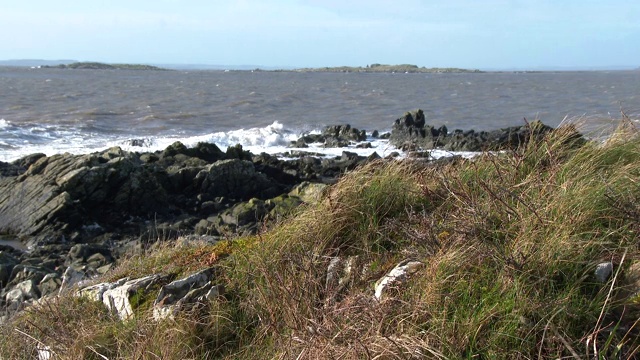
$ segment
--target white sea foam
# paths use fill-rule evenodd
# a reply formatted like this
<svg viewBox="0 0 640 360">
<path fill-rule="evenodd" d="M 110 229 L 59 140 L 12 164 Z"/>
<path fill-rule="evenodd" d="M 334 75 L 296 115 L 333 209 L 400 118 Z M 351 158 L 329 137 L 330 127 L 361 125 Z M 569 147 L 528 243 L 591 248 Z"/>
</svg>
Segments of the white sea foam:
<svg viewBox="0 0 640 360">
<path fill-rule="evenodd" d="M 9 126 L 9 122 L 6 120 L 2 118 L 1 120 L 0 118 L 0 129 L 3 129 Z"/>
<path fill-rule="evenodd" d="M 301 132 L 286 128 L 283 124 L 276 121 L 268 126 L 191 136 L 171 136 L 128 138 L 122 138 L 81 132 L 80 130 L 57 128 L 44 126 L 33 126 L 20 129 L 16 127 L 11 130 L 14 141 L 1 140 L 4 148 L 0 150 L 0 161 L 12 161 L 26 155 L 39 152 L 49 155 L 62 153 L 83 154 L 99 151 L 116 146 L 128 151 L 143 152 L 152 152 L 162 150 L 173 143 L 179 141 L 188 147 L 192 147 L 201 142 L 214 143 L 224 152 L 228 147 L 238 144 L 242 145 L 244 149 L 256 154 L 264 152 L 271 154 L 283 155 L 289 152 L 305 152 L 330 157 L 340 156 L 345 151 L 352 152 L 362 156 L 371 156 L 374 152 L 383 157 L 387 156 L 394 152 L 398 152 L 403 158 L 406 154 L 389 144 L 387 140 L 369 138 L 365 141 L 370 143 L 372 147 L 364 148 L 358 147 L 356 143 L 352 143 L 345 147 L 335 148 L 326 148 L 320 143 L 308 144 L 307 148 L 290 148 L 289 145 L 303 135 Z M 472 156 L 477 153 L 450 152 L 438 150 L 430 151 L 430 157 L 435 159 L 448 156 L 459 155 L 466 157 Z M 318 129 L 310 133 L 319 133 Z M 9 124 L 5 122 L 0 124 Z"/>
</svg>

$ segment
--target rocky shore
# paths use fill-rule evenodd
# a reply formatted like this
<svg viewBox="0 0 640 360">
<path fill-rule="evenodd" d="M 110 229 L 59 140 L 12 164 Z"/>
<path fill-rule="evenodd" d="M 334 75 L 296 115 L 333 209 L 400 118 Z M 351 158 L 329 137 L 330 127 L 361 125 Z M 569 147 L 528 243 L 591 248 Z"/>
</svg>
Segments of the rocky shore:
<svg viewBox="0 0 640 360">
<path fill-rule="evenodd" d="M 33 154 L 10 163 L 0 163 L 0 232 L 21 241 L 28 250 L 24 251 L 0 243 L 0 307 L 8 313 L 42 297 L 56 293 L 72 282 L 108 272 L 121 257 L 137 253 L 150 243 L 172 240 L 180 236 L 190 236 L 212 242 L 257 232 L 263 225 L 292 211 L 301 204 L 313 202 L 321 197 L 326 186 L 335 182 L 340 175 L 365 163 L 380 158 L 376 153 L 366 158 L 346 151 L 338 157 L 328 159 L 301 153 L 286 161 L 274 155 L 249 153 L 239 145 L 221 151 L 215 144 L 201 143 L 192 149 L 176 142 L 162 151 L 153 153 L 126 152 L 118 147 L 87 155 L 55 155 Z M 454 151 L 476 151 L 508 149 L 524 144 L 533 136 L 539 136 L 554 129 L 538 123 L 485 132 L 455 130 L 427 125 L 422 110 L 405 113 L 395 121 L 392 133 L 383 135 L 370 134 L 389 138 L 390 143 L 403 150 L 422 152 L 438 148 Z M 366 141 L 367 134 L 348 125 L 328 126 L 322 134 L 303 136 L 291 145 L 299 149 L 311 143 L 322 143 L 327 147 L 342 147 L 346 144 Z M 428 155 L 419 161 L 429 162 Z"/>
</svg>

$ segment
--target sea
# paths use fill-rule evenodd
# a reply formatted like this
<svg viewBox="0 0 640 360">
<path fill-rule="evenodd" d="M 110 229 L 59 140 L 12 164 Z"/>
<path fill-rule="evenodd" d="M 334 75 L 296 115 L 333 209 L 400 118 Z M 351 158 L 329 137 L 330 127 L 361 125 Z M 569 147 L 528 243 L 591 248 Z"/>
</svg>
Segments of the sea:
<svg viewBox="0 0 640 360">
<path fill-rule="evenodd" d="M 0 161 L 8 162 L 33 153 L 57 154 L 62 153 L 85 154 L 117 146 L 126 150 L 142 152 L 161 150 L 177 140 L 190 147 L 200 142 L 215 143 L 223 150 L 238 143 L 254 153 L 264 152 L 281 155 L 293 150 L 309 151 L 335 157 L 347 150 L 367 155 L 375 151 L 382 157 L 398 150 L 385 141 L 371 138 L 372 149 L 360 149 L 354 144 L 344 148 L 325 149 L 318 143 L 306 149 L 292 149 L 287 146 L 302 135 L 320 132 L 325 126 L 347 124 L 371 134 L 374 129 L 382 133 L 390 131 L 395 120 L 406 112 L 420 108 L 424 111 L 428 124 L 455 129 L 489 130 L 518 125 L 537 119 L 554 127 L 564 123 L 576 123 L 584 133 L 594 137 L 604 136 L 619 123 L 623 113 L 636 123 L 640 117 L 640 71 L 525 72 L 449 73 L 339 73 L 277 71 L 90 70 L 14 67 L 0 67 Z M 454 155 L 448 152 L 432 152 L 433 157 Z"/>
</svg>

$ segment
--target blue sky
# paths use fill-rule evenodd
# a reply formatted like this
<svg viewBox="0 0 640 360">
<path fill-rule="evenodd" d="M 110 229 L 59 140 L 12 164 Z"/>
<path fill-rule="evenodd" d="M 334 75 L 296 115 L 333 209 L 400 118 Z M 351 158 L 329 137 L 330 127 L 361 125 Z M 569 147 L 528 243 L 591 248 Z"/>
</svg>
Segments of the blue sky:
<svg viewBox="0 0 640 360">
<path fill-rule="evenodd" d="M 7 1 L 0 3 L 0 59 L 73 59 L 87 61 L 169 64 L 209 64 L 308 67 L 350 65 L 363 66 L 372 63 L 400 64 L 407 63 L 430 67 L 455 67 L 489 69 L 584 68 L 602 68 L 618 66 L 640 67 L 640 0 L 444 0 L 440 1 L 400 0 L 310 0 L 306 1 L 218 0 L 33 0 Z"/>
</svg>

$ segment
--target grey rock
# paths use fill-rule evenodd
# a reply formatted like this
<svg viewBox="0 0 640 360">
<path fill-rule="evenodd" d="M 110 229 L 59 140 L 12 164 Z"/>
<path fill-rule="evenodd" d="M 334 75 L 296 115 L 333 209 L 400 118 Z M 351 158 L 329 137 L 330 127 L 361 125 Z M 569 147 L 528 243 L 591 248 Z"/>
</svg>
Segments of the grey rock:
<svg viewBox="0 0 640 360">
<path fill-rule="evenodd" d="M 189 276 L 185 278 L 174 281 L 162 287 L 158 294 L 154 304 L 172 304 L 183 298 L 188 292 L 194 288 L 199 288 L 209 283 L 215 274 L 215 268 L 210 268 Z"/>
<path fill-rule="evenodd" d="M 19 283 L 16 285 L 9 291 L 4 295 L 4 300 L 9 311 L 13 311 L 21 309 L 27 301 L 31 300 L 35 300 L 40 298 L 40 293 L 36 285 L 34 280 L 30 279 Z"/>
<path fill-rule="evenodd" d="M 436 128 L 426 124 L 426 119 L 423 111 L 419 109 L 406 113 L 395 121 L 389 140 L 391 144 L 399 148 L 410 149 L 414 146 L 419 149 L 433 149 L 440 148 L 452 151 L 475 151 L 513 149 L 526 143 L 533 137 L 538 138 L 554 129 L 543 124 L 539 121 L 535 121 L 529 124 L 490 131 L 484 131 L 476 132 L 472 130 L 468 131 L 456 130 L 450 133 L 446 126 Z M 576 133 L 576 139 L 582 136 Z"/>
<path fill-rule="evenodd" d="M 11 307 L 12 309 L 16 309 L 20 307 L 24 301 L 25 299 L 24 293 L 19 289 L 15 288 L 6 293 L 5 298 L 5 304 L 6 302 L 8 308 Z"/>
<path fill-rule="evenodd" d="M 215 286 L 211 283 L 216 274 L 216 268 L 209 268 L 189 276 L 185 278 L 174 281 L 162 287 L 159 292 L 154 304 L 154 318 L 158 320 L 172 317 L 180 309 L 187 305 L 196 302 L 201 302 L 205 300 L 209 300 L 220 295 L 223 288 Z"/>
<path fill-rule="evenodd" d="M 22 293 L 25 300 L 36 299 L 40 298 L 40 292 L 36 285 L 36 283 L 33 279 L 29 279 L 22 282 L 18 284 L 14 287 L 14 290 L 19 289 Z"/>
<path fill-rule="evenodd" d="M 136 295 L 139 291 L 143 293 L 142 296 L 150 290 L 150 287 L 161 282 L 165 279 L 165 276 L 158 274 L 127 281 L 117 286 L 107 288 L 102 294 L 102 301 L 108 309 L 117 314 L 121 320 L 127 320 L 133 317 L 135 308 L 131 301 L 132 296 Z"/>
<path fill-rule="evenodd" d="M 273 185 L 264 174 L 257 172 L 252 162 L 247 160 L 231 159 L 219 161 L 208 166 L 197 174 L 194 180 L 201 193 L 205 193 L 213 197 L 222 196 L 229 198 L 242 200 L 252 198 L 250 197 L 268 198 L 272 189 Z"/>
<path fill-rule="evenodd" d="M 597 265 L 594 274 L 597 281 L 601 283 L 606 283 L 613 271 L 613 263 L 611 262 L 605 262 Z"/>
<path fill-rule="evenodd" d="M 292 189 L 289 193 L 289 195 L 299 197 L 303 201 L 307 203 L 316 203 L 320 201 L 324 195 L 328 187 L 328 185 L 320 183 L 303 182 Z"/>
<path fill-rule="evenodd" d="M 423 266 L 423 262 L 406 260 L 401 262 L 385 275 L 376 282 L 375 289 L 374 298 L 379 301 L 383 300 L 383 295 L 388 292 L 389 288 L 397 286 L 405 281 L 411 275 L 418 271 Z"/>
<path fill-rule="evenodd" d="M 70 265 L 65 271 L 61 279 L 60 288 L 59 292 L 62 293 L 69 290 L 74 286 L 80 283 L 81 281 L 86 279 L 86 275 L 84 272 L 76 270 Z"/>
<path fill-rule="evenodd" d="M 104 293 L 108 290 L 110 290 L 120 286 L 129 281 L 129 278 L 124 278 L 112 283 L 102 283 L 82 288 L 76 292 L 76 296 L 83 297 L 95 301 L 102 302 Z"/>
<path fill-rule="evenodd" d="M 68 234 L 74 229 L 82 231 L 82 224 L 94 224 L 98 218 L 104 224 L 121 225 L 123 213 L 135 215 L 160 212 L 167 204 L 166 193 L 154 174 L 141 164 L 137 157 L 116 148 L 100 153 L 85 155 L 56 155 L 49 157 L 39 157 L 23 174 L 13 177 L 0 178 L 0 233 L 5 232 L 24 236 Z"/>
<path fill-rule="evenodd" d="M 15 285 L 23 281 L 28 280 L 33 280 L 37 283 L 41 281 L 50 271 L 42 267 L 26 265 L 19 264 L 13 267 L 11 275 L 9 285 Z"/>
<path fill-rule="evenodd" d="M 38 285 L 38 288 L 42 297 L 48 295 L 57 293 L 62 283 L 62 279 L 59 274 L 55 273 L 50 273 L 43 278 Z"/>
</svg>

